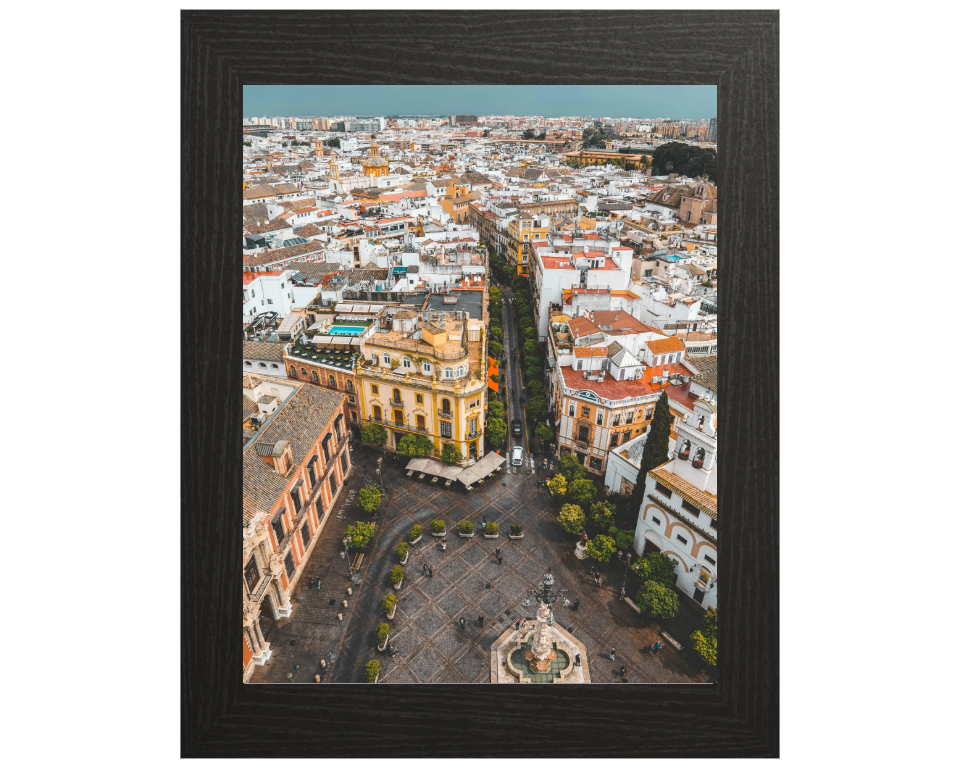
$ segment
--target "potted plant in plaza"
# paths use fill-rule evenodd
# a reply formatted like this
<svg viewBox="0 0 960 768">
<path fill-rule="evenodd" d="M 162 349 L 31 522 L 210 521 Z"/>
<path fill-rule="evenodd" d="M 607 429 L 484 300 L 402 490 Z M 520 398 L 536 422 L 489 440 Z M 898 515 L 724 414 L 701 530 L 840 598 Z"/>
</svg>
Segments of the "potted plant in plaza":
<svg viewBox="0 0 960 768">
<path fill-rule="evenodd" d="M 510 526 L 509 538 L 513 540 L 517 540 L 522 539 L 524 535 L 521 524 L 514 524 Z"/>
<path fill-rule="evenodd" d="M 386 614 L 388 619 L 393 619 L 396 610 L 397 600 L 396 596 L 392 593 L 387 595 L 382 604 L 382 608 Z"/>
<path fill-rule="evenodd" d="M 458 536 L 465 538 L 470 538 L 474 537 L 474 524 L 469 521 L 461 521 L 458 525 Z"/>
<path fill-rule="evenodd" d="M 402 542 L 397 546 L 396 553 L 401 565 L 405 565 L 408 559 L 409 553 L 409 544 L 406 542 Z"/>
<path fill-rule="evenodd" d="M 392 567 L 390 574 L 391 582 L 395 589 L 399 589 L 402 584 L 404 573 L 403 569 L 400 565 Z"/>
<path fill-rule="evenodd" d="M 499 527 L 497 523 L 493 522 L 488 522 L 484 530 L 483 534 L 484 538 L 499 538 Z"/>
<path fill-rule="evenodd" d="M 389 636 L 389 625 L 386 623 L 381 623 L 377 629 L 378 650 L 382 652 L 385 650 Z"/>
<path fill-rule="evenodd" d="M 367 683 L 376 683 L 379 676 L 379 669 L 380 665 L 378 660 L 370 660 L 365 667 L 365 678 Z"/>
<path fill-rule="evenodd" d="M 422 536 L 423 528 L 420 524 L 416 524 L 411 528 L 409 536 L 411 545 L 415 544 L 419 542 Z"/>
<path fill-rule="evenodd" d="M 441 520 L 434 520 L 430 525 L 431 535 L 437 538 L 446 538 L 445 521 Z"/>
</svg>

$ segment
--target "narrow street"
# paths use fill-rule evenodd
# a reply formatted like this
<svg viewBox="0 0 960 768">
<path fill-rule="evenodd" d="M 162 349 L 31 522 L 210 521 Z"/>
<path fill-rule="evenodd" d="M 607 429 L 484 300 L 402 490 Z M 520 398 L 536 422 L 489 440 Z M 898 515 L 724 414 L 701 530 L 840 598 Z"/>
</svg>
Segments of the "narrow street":
<svg viewBox="0 0 960 768">
<path fill-rule="evenodd" d="M 503 327 L 504 331 L 504 353 L 505 359 L 500 371 L 504 374 L 501 378 L 507 388 L 507 424 L 510 435 L 509 445 L 510 449 L 519 444 L 524 450 L 524 464 L 522 468 L 509 465 L 508 470 L 511 474 L 518 472 L 534 473 L 537 469 L 535 457 L 530 453 L 530 440 L 524 405 L 520 400 L 521 390 L 524 384 L 520 368 L 519 339 L 516 321 L 515 296 L 511 288 L 505 284 L 502 288 L 504 303 Z M 513 435 L 511 422 L 515 419 L 520 419 L 522 432 L 519 437 Z M 507 458 L 510 463 L 509 450 Z"/>
</svg>

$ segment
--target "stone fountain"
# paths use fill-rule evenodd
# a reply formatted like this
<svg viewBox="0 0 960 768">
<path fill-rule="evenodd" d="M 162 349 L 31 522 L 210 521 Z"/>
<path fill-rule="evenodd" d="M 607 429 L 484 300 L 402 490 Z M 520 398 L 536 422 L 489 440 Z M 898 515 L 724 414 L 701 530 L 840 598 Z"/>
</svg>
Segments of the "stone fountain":
<svg viewBox="0 0 960 768">
<path fill-rule="evenodd" d="M 577 683 L 590 682 L 585 646 L 569 632 L 555 623 L 553 605 L 560 600 L 569 605 L 564 596 L 567 590 L 555 590 L 555 578 L 547 571 L 535 589 L 529 590 L 530 597 L 534 598 L 538 607 L 531 627 L 512 628 L 499 637 L 491 647 L 491 682 L 514 683 L 548 682 L 555 683 Z M 523 606 L 531 605 L 531 599 L 524 599 Z M 579 656 L 580 664 L 574 662 Z"/>
</svg>

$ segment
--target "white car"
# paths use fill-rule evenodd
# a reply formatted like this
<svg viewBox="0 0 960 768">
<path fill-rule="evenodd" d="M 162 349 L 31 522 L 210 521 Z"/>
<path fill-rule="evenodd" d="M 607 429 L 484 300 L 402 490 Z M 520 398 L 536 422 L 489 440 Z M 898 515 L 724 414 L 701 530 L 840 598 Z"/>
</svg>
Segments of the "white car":
<svg viewBox="0 0 960 768">
<path fill-rule="evenodd" d="M 514 466 L 522 466 L 523 462 L 523 450 L 521 446 L 516 446 L 512 449 L 511 456 L 511 464 Z"/>
</svg>

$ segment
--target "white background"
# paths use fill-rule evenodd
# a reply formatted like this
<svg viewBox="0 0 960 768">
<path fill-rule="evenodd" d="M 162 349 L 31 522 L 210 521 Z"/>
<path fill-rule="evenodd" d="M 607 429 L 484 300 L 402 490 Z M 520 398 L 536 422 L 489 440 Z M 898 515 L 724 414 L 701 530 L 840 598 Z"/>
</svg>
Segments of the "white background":
<svg viewBox="0 0 960 768">
<path fill-rule="evenodd" d="M 791 766 L 955 764 L 956 675 L 954 530 L 957 511 L 957 357 L 953 351 L 957 199 L 956 100 L 957 46 L 947 4 L 811 2 L 781 2 L 781 411 L 782 757 Z M 7 765 L 168 765 L 178 760 L 179 309 L 164 289 L 178 283 L 179 139 L 179 17 L 176 3 L 21 3 L 4 11 L 6 210 L 44 221 L 58 248 L 48 251 L 40 239 L 7 243 L 5 280 L 30 286 L 34 271 L 62 285 L 56 301 L 38 307 L 35 292 L 6 290 L 4 354 L 10 370 L 33 370 L 6 391 L 5 489 L 7 581 L 4 642 Z M 56 322 L 105 305 L 117 307 L 81 333 L 80 324 Z M 157 347 L 124 366 L 125 348 L 146 339 Z M 194 7 L 254 8 L 263 4 L 205 2 Z M 696 7 L 771 8 L 744 1 Z M 110 238 L 99 237 L 104 215 L 110 220 Z M 896 236 L 885 224 L 902 212 Z M 657 7 L 691 8 L 691 3 L 658 3 Z M 281 8 L 319 7 L 287 0 Z M 403 5 L 372 2 L 365 9 Z"/>
</svg>

